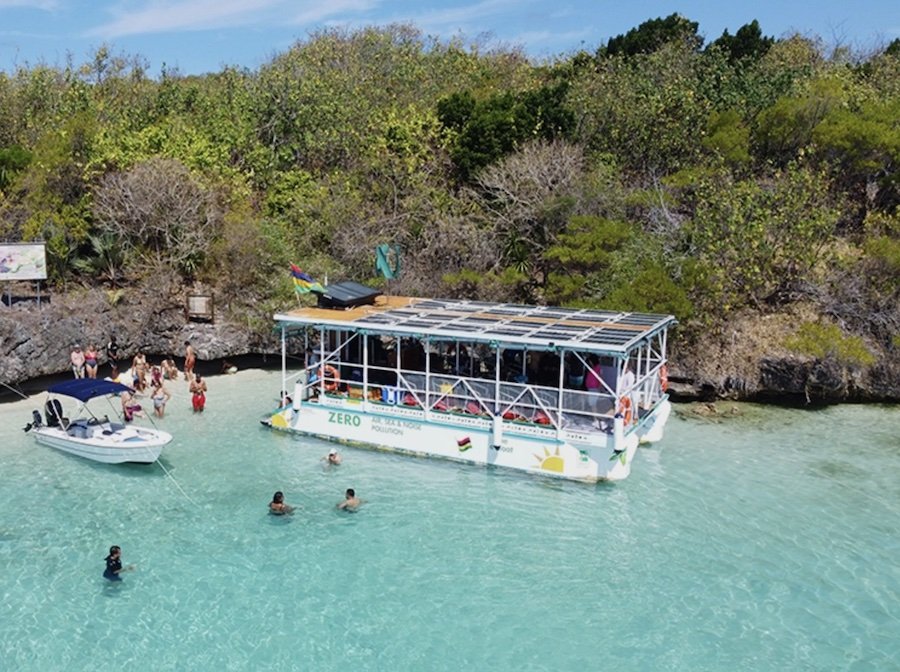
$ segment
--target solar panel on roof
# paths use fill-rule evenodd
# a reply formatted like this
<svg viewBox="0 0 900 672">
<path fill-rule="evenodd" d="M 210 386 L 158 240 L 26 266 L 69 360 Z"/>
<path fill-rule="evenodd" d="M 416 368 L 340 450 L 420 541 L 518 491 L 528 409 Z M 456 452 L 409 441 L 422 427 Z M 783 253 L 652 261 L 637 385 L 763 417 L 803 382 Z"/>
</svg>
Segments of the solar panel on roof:
<svg viewBox="0 0 900 672">
<path fill-rule="evenodd" d="M 322 292 L 317 292 L 317 303 L 319 307 L 328 308 L 338 307 L 343 308 L 374 304 L 376 298 L 382 292 L 351 281 L 327 285 Z"/>
</svg>

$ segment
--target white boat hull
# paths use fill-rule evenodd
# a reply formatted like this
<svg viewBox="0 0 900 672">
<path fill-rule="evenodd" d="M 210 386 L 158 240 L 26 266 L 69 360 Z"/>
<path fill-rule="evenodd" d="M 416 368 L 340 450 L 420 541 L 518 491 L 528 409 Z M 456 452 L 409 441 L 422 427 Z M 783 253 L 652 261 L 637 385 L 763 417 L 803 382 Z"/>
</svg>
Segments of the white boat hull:
<svg viewBox="0 0 900 672">
<path fill-rule="evenodd" d="M 622 480 L 630 474 L 631 465 L 642 437 L 655 441 L 661 439 L 663 426 L 670 412 L 670 403 L 665 398 L 635 426 L 607 432 L 582 428 L 561 430 L 532 423 L 501 422 L 498 428 L 492 418 L 431 411 L 427 415 L 420 409 L 391 405 L 373 404 L 346 398 L 326 398 L 324 402 L 303 402 L 276 412 L 265 421 L 273 428 L 412 455 L 433 457 L 481 465 L 490 465 L 554 477 L 588 482 Z"/>
<path fill-rule="evenodd" d="M 114 464 L 130 462 L 141 463 L 152 463 L 158 459 L 164 446 L 172 440 L 172 436 L 166 432 L 139 427 L 129 426 L 119 429 L 111 429 L 107 426 L 107 434 L 103 433 L 102 426 L 97 425 L 92 434 L 83 438 L 74 436 L 59 427 L 41 427 L 30 430 L 37 442 L 70 454 L 103 463 Z"/>
</svg>

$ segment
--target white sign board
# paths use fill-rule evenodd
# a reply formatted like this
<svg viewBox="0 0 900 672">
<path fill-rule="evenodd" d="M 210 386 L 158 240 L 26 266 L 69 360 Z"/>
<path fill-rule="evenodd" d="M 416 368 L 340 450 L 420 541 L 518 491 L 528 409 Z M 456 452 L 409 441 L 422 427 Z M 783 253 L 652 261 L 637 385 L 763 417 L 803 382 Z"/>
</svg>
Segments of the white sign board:
<svg viewBox="0 0 900 672">
<path fill-rule="evenodd" d="M 0 281 L 35 280 L 42 280 L 47 278 L 45 243 L 0 243 Z"/>
</svg>

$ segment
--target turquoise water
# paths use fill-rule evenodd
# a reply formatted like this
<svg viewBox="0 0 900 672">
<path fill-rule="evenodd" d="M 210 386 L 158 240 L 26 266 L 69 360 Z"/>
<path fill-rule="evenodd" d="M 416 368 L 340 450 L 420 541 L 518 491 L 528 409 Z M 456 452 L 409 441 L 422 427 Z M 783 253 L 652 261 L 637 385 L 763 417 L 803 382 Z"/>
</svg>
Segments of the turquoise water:
<svg viewBox="0 0 900 672">
<path fill-rule="evenodd" d="M 161 425 L 177 437 L 164 452 L 164 463 L 186 495 L 156 465 L 98 465 L 38 445 L 20 431 L 38 401 L 0 405 L 2 476 L 0 486 L 0 669 L 5 670 L 845 670 L 899 669 L 900 656 L 900 408 L 856 406 L 810 411 L 740 406 L 741 415 L 718 422 L 690 418 L 680 406 L 662 444 L 639 451 L 630 479 L 614 485 L 585 486 L 472 467 L 346 448 L 344 465 L 328 471 L 318 462 L 332 444 L 273 433 L 256 422 L 278 394 L 280 374 L 250 371 L 211 379 L 207 413 L 193 417 L 182 382 Z M 118 586 L 100 578 L 109 545 L 122 545 L 124 562 L 138 565 Z M 266 516 L 266 506 L 276 488 L 299 510 L 290 519 Z M 367 501 L 357 514 L 340 514 L 334 507 L 349 486 Z"/>
</svg>

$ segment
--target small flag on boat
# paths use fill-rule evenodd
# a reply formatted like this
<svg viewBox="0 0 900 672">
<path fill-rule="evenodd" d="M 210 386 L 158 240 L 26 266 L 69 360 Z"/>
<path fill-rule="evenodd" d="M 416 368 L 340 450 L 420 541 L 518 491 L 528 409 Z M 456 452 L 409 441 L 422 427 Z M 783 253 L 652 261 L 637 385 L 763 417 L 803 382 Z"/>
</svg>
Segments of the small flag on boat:
<svg viewBox="0 0 900 672">
<path fill-rule="evenodd" d="M 458 440 L 458 448 L 460 452 L 465 452 L 473 447 L 469 436 Z"/>
<path fill-rule="evenodd" d="M 290 264 L 291 272 L 295 288 L 298 293 L 308 293 L 312 291 L 319 292 L 325 292 L 324 287 L 310 276 L 294 264 Z"/>
</svg>

